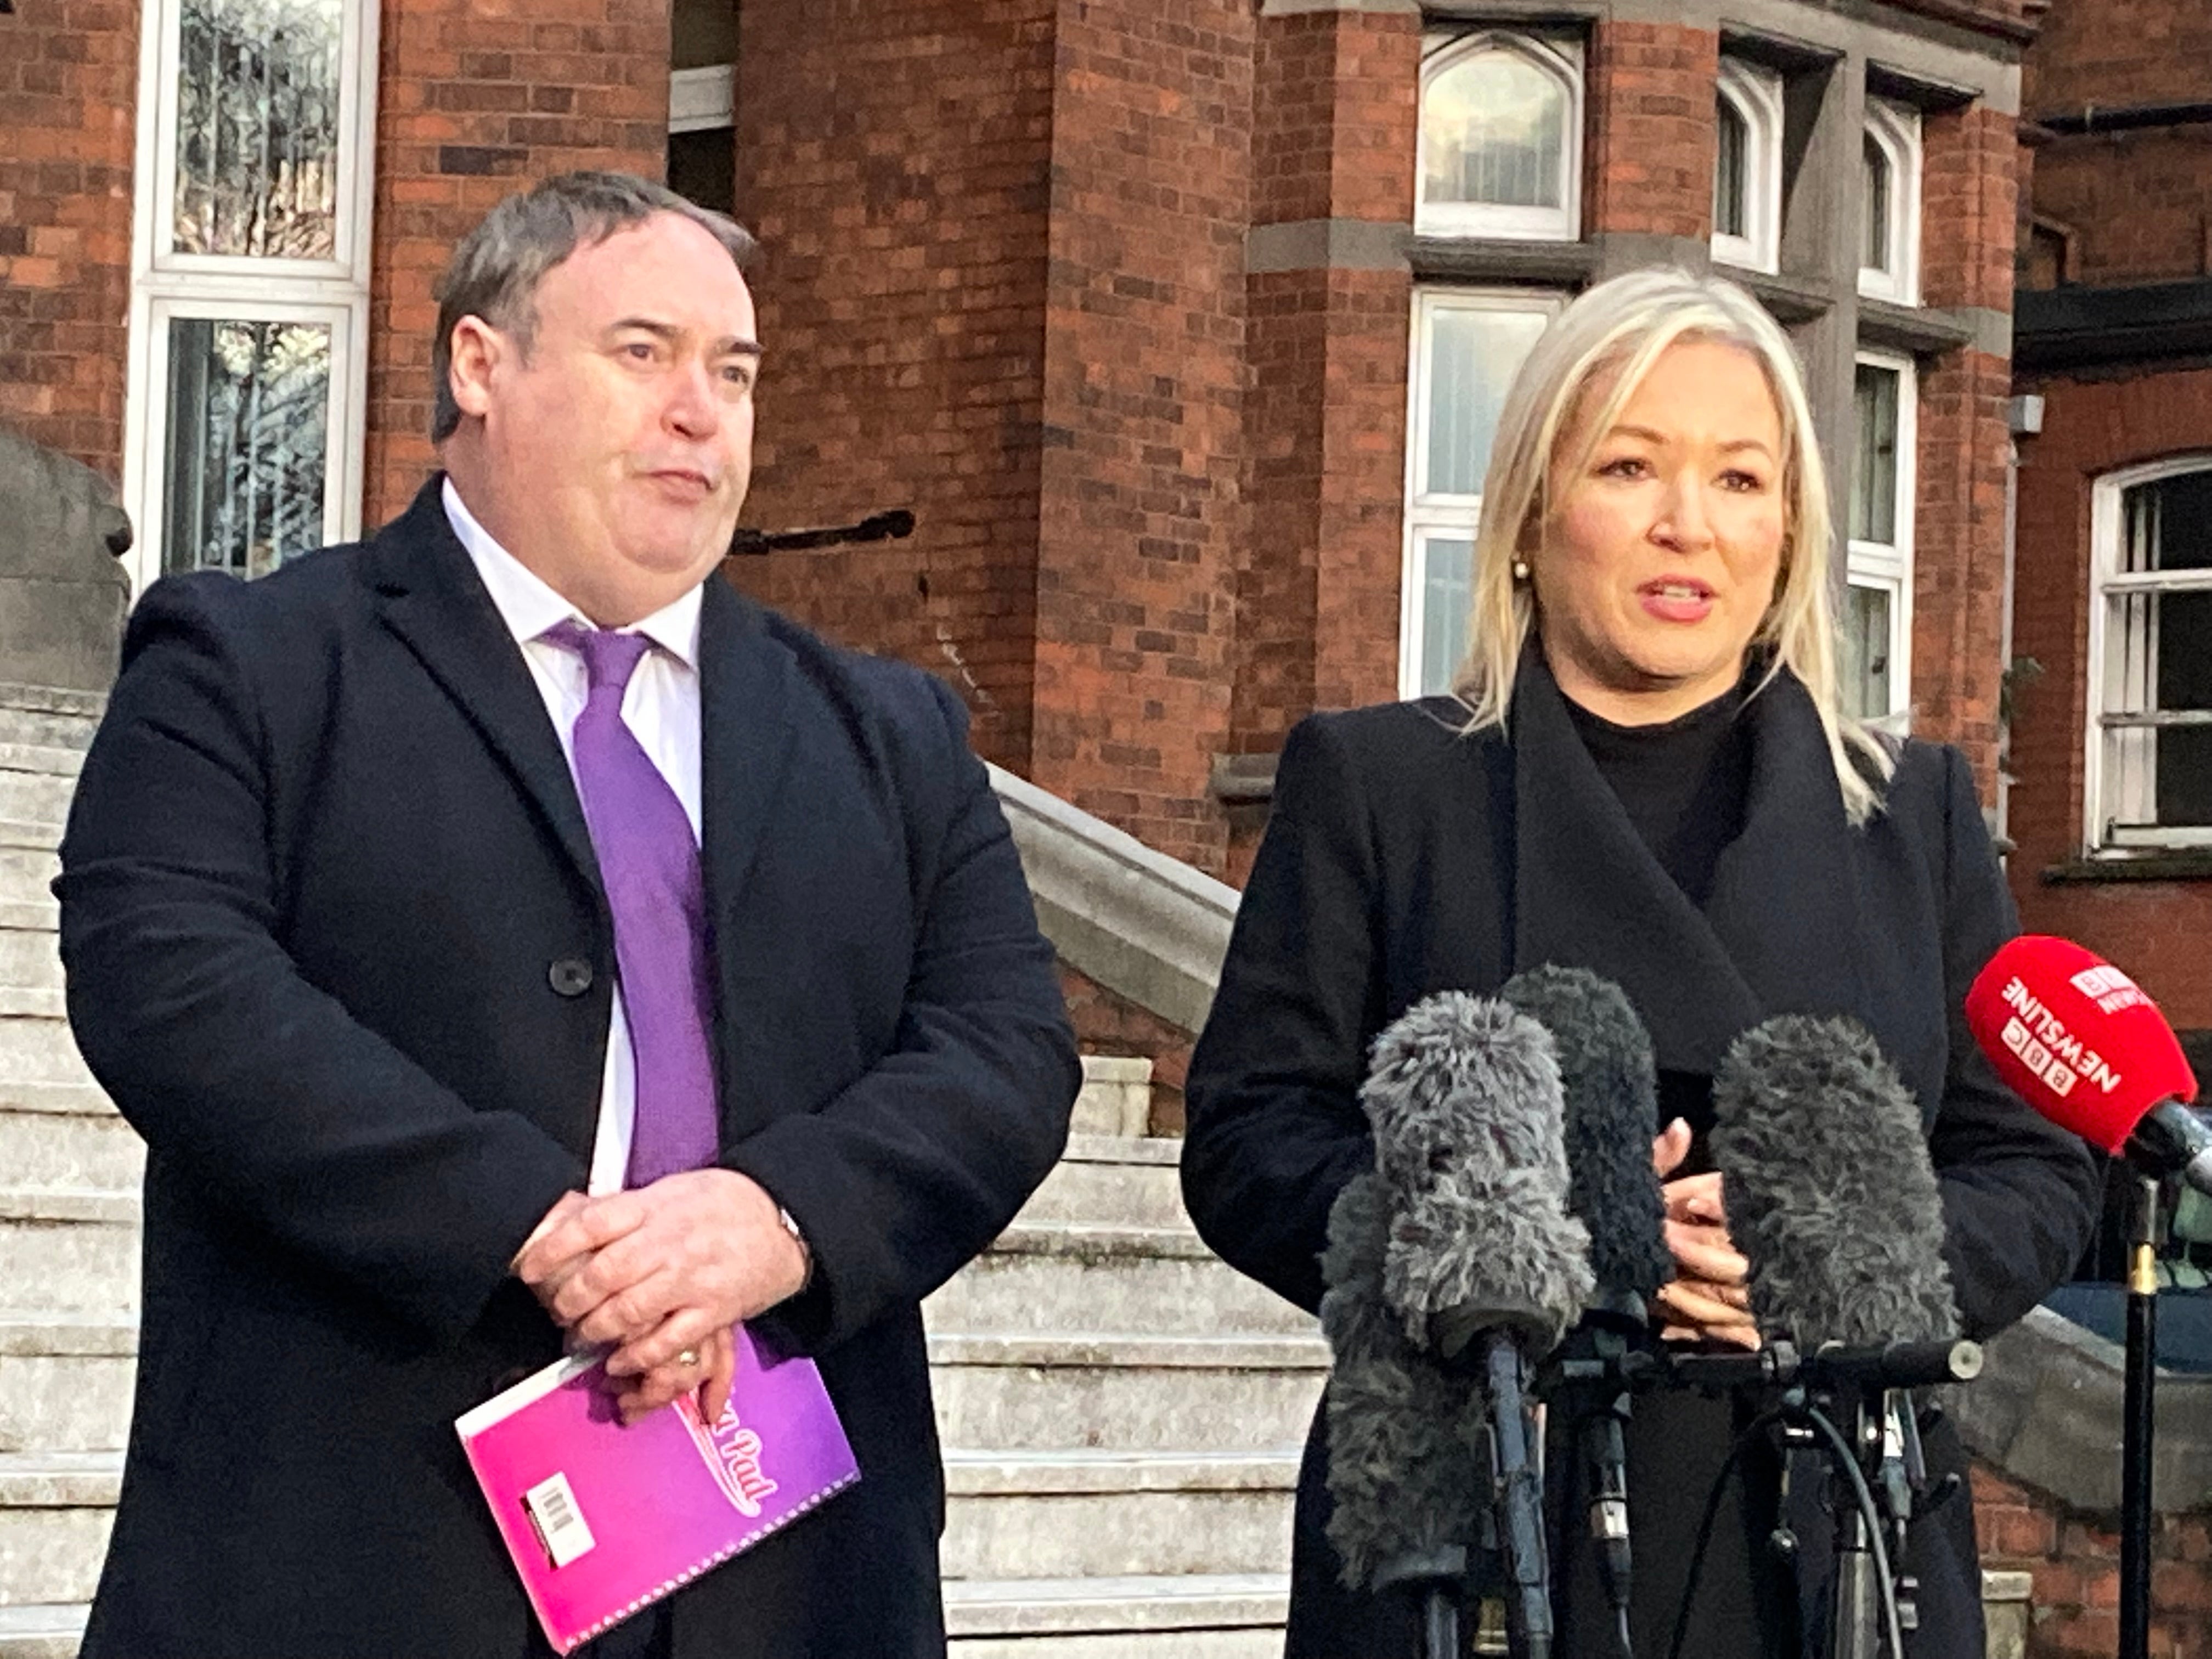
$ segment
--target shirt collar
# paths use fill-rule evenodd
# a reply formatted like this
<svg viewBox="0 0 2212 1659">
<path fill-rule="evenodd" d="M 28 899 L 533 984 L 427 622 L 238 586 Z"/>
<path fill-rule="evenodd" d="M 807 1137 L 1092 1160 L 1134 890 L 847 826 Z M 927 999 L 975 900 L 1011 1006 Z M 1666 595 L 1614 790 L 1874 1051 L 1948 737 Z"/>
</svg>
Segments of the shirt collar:
<svg viewBox="0 0 2212 1659">
<path fill-rule="evenodd" d="M 578 608 L 501 545 L 471 514 L 449 476 L 442 482 L 442 502 L 453 531 L 475 566 L 504 623 L 519 644 L 534 641 L 565 620 L 593 626 Z M 703 597 L 702 584 L 695 586 L 673 602 L 623 630 L 641 633 L 696 672 L 697 667 L 700 622 Z"/>
</svg>

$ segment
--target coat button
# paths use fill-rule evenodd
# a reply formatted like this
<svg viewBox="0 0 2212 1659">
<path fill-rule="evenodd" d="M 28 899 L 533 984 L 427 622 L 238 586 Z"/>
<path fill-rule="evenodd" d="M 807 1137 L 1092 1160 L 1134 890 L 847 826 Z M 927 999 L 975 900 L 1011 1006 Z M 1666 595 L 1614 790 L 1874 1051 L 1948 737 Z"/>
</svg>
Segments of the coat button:
<svg viewBox="0 0 2212 1659">
<path fill-rule="evenodd" d="M 568 999 L 581 996 L 590 989 L 593 980 L 592 969 L 589 962 L 582 958 L 569 957 L 556 959 L 550 964 L 548 974 L 549 983 L 555 993 Z"/>
</svg>

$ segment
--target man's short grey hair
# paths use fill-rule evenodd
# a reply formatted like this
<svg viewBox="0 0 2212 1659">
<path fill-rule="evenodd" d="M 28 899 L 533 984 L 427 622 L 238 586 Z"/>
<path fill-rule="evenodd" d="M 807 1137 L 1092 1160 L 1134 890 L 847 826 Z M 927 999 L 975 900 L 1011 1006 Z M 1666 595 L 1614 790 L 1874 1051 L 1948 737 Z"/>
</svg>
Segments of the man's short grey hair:
<svg viewBox="0 0 2212 1659">
<path fill-rule="evenodd" d="M 741 271 L 748 267 L 758 246 L 752 236 L 728 216 L 702 207 L 666 188 L 630 173 L 578 170 L 553 177 L 503 200 L 459 244 L 434 293 L 440 304 L 433 358 L 434 398 L 430 436 L 441 443 L 456 430 L 463 416 L 450 387 L 453 331 L 462 319 L 472 315 L 516 337 L 526 354 L 536 321 L 534 295 L 545 275 L 576 252 L 665 212 L 689 220 L 714 235 Z"/>
</svg>

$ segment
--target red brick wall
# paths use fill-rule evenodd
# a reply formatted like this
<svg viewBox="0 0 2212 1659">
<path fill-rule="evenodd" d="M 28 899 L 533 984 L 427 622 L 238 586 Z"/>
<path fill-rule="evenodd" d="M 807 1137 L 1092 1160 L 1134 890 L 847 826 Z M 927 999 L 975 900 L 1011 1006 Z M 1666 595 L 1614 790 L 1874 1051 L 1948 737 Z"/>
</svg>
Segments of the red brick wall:
<svg viewBox="0 0 2212 1659">
<path fill-rule="evenodd" d="M 1589 115 L 1586 155 L 1585 216 L 1588 230 L 1707 238 L 1711 234 L 1713 179 L 1717 143 L 1716 93 L 1719 60 L 1717 34 L 1674 24 L 1601 23 L 1594 31 L 1587 82 Z"/>
<path fill-rule="evenodd" d="M 1250 219 L 1249 161 L 1254 15 L 1248 0 L 1063 0 L 1057 17 L 1037 576 L 1033 781 L 1181 859 L 1215 873 L 1224 866 L 1225 822 L 1207 793 L 1211 764 L 1228 738 L 1234 559 L 1245 530 L 1239 485 L 1245 368 L 1244 241 Z"/>
<path fill-rule="evenodd" d="M 371 307 L 364 526 L 374 526 L 402 509 L 435 460 L 428 436 L 432 392 L 429 367 L 436 313 L 431 289 L 456 242 L 501 198 L 537 179 L 575 167 L 610 167 L 659 178 L 666 149 L 669 41 L 665 6 L 622 0 L 535 0 L 527 8 L 465 0 L 382 0 Z"/>
<path fill-rule="evenodd" d="M 2111 471 L 2179 453 L 2212 449 L 2212 368 L 2091 381 L 2051 380 L 2036 387 L 2047 398 L 2044 433 L 2024 441 L 2020 486 L 2015 651 L 2036 658 L 2045 672 L 2021 697 L 2014 732 L 2010 828 L 2020 848 L 2010 862 L 2014 889 L 2027 927 L 2074 937 L 2128 966 L 2179 1027 L 2212 1029 L 2212 968 L 2203 945 L 2212 934 L 2212 883 L 2117 883 L 2051 885 L 2040 872 L 2076 854 L 2082 835 L 2083 758 L 2092 489 L 2096 478 Z"/>
<path fill-rule="evenodd" d="M 2094 284 L 2190 278 L 2212 271 L 2212 129 L 2197 126 L 2058 137 L 2038 152 L 2034 213 L 2071 233 L 2071 280 Z M 2192 0 L 2059 0 L 2025 64 L 2024 106 L 2029 116 L 2081 114 L 2086 107 L 2200 101 L 2207 96 L 2206 64 L 2212 61 L 2212 9 Z"/>
<path fill-rule="evenodd" d="M 1050 155 L 1054 66 L 1052 0 L 942 0 L 932 5 L 826 8 L 794 0 L 748 0 L 739 12 L 738 210 L 764 244 L 754 283 L 765 348 L 753 493 L 744 521 L 764 527 L 849 522 L 878 507 L 911 507 L 919 523 L 910 541 L 733 562 L 730 574 L 746 590 L 843 639 L 933 668 L 967 698 L 981 750 L 1018 772 L 1030 771 Z"/>
<path fill-rule="evenodd" d="M 1268 752 L 1306 712 L 1387 700 L 1396 694 L 1411 280 L 1402 270 L 1314 270 L 1255 273 L 1249 280 L 1251 393 L 1246 410 L 1251 530 L 1237 568 L 1238 628 L 1231 745 L 1238 752 Z M 1401 225 L 1413 218 L 1420 44 L 1419 20 L 1408 15 L 1339 11 L 1262 19 L 1258 46 L 1252 220 L 1256 227 L 1334 219 Z"/>
<path fill-rule="evenodd" d="M 1194 1035 L 1098 984 L 1062 962 L 1058 964 L 1059 979 L 1080 1049 L 1085 1054 L 1146 1057 L 1153 1060 L 1150 1133 L 1181 1136 L 1184 1128 L 1184 1086 Z"/>
<path fill-rule="evenodd" d="M 136 6 L 123 0 L 39 0 L 0 20 L 0 423 L 119 480 L 127 338 L 138 47 Z"/>
<path fill-rule="evenodd" d="M 1994 1570 L 2028 1571 L 2033 1577 L 2033 1614 L 2027 1659 L 2108 1659 L 2118 1650 L 2118 1534 L 2096 1520 L 2072 1515 L 2040 1493 L 1978 1466 L 1972 1475 L 1983 1565 Z M 2212 1650 L 2212 1520 L 2201 1514 L 2160 1515 L 2153 1539 L 2151 1659 L 2197 1659 Z"/>
</svg>

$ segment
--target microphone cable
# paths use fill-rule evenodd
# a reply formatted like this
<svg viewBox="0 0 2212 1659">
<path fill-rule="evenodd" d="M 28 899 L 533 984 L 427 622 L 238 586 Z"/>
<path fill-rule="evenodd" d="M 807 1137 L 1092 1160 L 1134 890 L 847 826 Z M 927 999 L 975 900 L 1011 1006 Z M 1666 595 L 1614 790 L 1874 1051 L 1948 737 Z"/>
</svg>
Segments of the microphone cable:
<svg viewBox="0 0 2212 1659">
<path fill-rule="evenodd" d="M 1759 1413 L 1736 1434 L 1711 1488 L 1702 1513 L 1668 1652 L 1668 1659 L 1682 1659 L 1692 1613 L 1721 1504 L 1745 1450 L 1762 1434 L 1779 1424 L 1802 1419 L 1826 1440 L 1832 1465 L 1842 1468 L 1867 1532 L 1877 1578 L 1884 1629 L 1893 1659 L 1905 1659 L 1901 1615 L 1879 1510 L 1872 1492 L 1842 1431 L 1820 1407 L 1808 1404 L 1796 1407 L 1779 1405 Z"/>
</svg>

